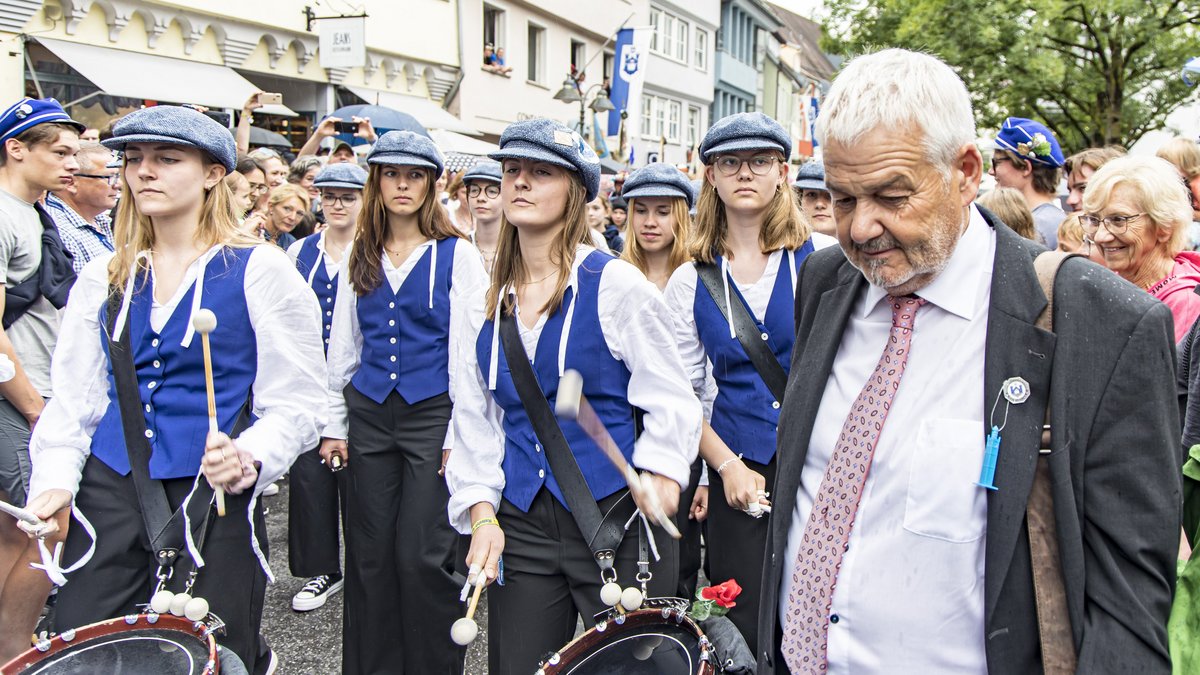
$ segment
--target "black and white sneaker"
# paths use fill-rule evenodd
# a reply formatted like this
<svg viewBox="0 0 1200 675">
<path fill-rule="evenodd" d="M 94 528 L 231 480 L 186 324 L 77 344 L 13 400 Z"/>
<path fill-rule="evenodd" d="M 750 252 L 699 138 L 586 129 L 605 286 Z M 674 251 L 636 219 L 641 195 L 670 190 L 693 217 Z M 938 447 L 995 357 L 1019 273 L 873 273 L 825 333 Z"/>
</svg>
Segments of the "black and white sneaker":
<svg viewBox="0 0 1200 675">
<path fill-rule="evenodd" d="M 314 610 L 324 605 L 329 597 L 342 589 L 344 582 L 341 574 L 335 575 L 320 575 L 310 578 L 305 584 L 300 591 L 295 594 L 292 601 L 293 610 L 301 612 Z"/>
</svg>

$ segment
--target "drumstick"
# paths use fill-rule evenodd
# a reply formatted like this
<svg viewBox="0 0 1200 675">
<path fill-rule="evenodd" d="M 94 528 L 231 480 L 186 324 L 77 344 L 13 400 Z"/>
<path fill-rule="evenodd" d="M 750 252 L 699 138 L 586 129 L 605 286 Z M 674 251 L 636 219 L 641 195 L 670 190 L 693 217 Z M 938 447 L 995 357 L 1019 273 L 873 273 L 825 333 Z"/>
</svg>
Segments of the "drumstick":
<svg viewBox="0 0 1200 675">
<path fill-rule="evenodd" d="M 584 395 L 582 374 L 575 370 L 568 370 L 561 376 L 556 398 L 556 415 L 575 420 L 600 448 L 626 480 L 630 490 L 636 500 L 647 505 L 651 512 L 650 517 L 674 539 L 681 539 L 681 534 L 671 519 L 666 516 L 655 490 L 647 488 L 643 483 L 643 477 L 627 462 L 604 425 Z"/>
<path fill-rule="evenodd" d="M 216 415 L 215 394 L 209 334 L 217 327 L 217 318 L 211 310 L 202 307 L 196 311 L 192 321 L 195 331 L 200 334 L 202 345 L 210 434 L 219 430 Z M 225 496 L 223 489 L 219 486 L 213 485 L 218 515 L 222 516 L 226 515 Z"/>
<path fill-rule="evenodd" d="M 474 621 L 473 616 L 476 610 L 481 593 L 486 583 L 484 575 L 480 572 L 476 579 L 475 589 L 470 601 L 465 617 L 456 620 L 452 626 L 451 633 L 452 641 L 460 646 L 464 646 L 472 642 L 478 635 L 478 624 Z"/>
</svg>

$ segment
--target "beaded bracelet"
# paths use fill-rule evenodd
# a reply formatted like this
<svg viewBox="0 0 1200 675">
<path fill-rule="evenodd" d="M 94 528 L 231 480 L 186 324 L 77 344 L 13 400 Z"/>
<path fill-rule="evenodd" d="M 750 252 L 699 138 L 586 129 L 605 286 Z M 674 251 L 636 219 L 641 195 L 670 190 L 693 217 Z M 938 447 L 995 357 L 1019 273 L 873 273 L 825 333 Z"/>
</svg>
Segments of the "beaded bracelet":
<svg viewBox="0 0 1200 675">
<path fill-rule="evenodd" d="M 726 460 L 719 465 L 716 470 L 719 476 L 721 475 L 726 466 L 732 462 L 741 460 L 743 456 L 740 452 L 737 456 Z"/>
<path fill-rule="evenodd" d="M 480 528 L 487 525 L 494 525 L 499 527 L 499 521 L 494 517 L 486 517 L 477 521 L 472 524 L 472 535 Z"/>
</svg>

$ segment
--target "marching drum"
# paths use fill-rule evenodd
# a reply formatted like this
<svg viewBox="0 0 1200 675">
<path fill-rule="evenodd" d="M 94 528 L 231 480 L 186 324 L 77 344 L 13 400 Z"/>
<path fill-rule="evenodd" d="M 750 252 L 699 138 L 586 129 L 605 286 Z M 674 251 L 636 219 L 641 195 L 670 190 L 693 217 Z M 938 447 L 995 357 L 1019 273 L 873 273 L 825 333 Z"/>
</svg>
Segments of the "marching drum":
<svg viewBox="0 0 1200 675">
<path fill-rule="evenodd" d="M 63 632 L 51 639 L 45 640 L 0 668 L 0 675 L 93 675 L 97 673 L 196 675 L 219 675 L 219 667 L 215 628 L 206 623 L 172 615 L 151 613 L 118 618 Z"/>
<path fill-rule="evenodd" d="M 541 663 L 536 675 L 712 675 L 715 671 L 712 645 L 700 629 L 686 614 L 687 603 L 678 599 L 647 599 L 641 610 L 624 613 L 614 610 L 605 613 L 595 627 L 584 633 Z"/>
</svg>

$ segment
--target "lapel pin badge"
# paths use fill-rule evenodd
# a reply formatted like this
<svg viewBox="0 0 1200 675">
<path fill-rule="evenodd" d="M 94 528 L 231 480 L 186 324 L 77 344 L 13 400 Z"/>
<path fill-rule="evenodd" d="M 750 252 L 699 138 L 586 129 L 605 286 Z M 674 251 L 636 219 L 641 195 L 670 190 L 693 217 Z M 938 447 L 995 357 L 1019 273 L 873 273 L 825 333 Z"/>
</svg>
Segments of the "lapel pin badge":
<svg viewBox="0 0 1200 675">
<path fill-rule="evenodd" d="M 1020 404 L 1025 402 L 1030 397 L 1030 388 L 1028 382 L 1020 377 L 1010 377 L 1004 381 L 1002 388 L 1004 397 L 1010 404 Z"/>
<path fill-rule="evenodd" d="M 1030 387 L 1027 381 L 1020 377 L 1010 377 L 1003 382 L 1000 394 L 996 399 L 992 409 L 991 429 L 985 440 L 985 450 L 981 469 L 980 478 L 976 485 L 993 491 L 998 489 L 994 483 L 1001 441 L 1001 432 L 1007 421 L 1008 406 L 1014 404 L 1022 404 L 1030 398 Z M 1000 425 L 995 424 L 994 416 L 1001 396 L 1007 401 L 1003 421 Z"/>
</svg>

